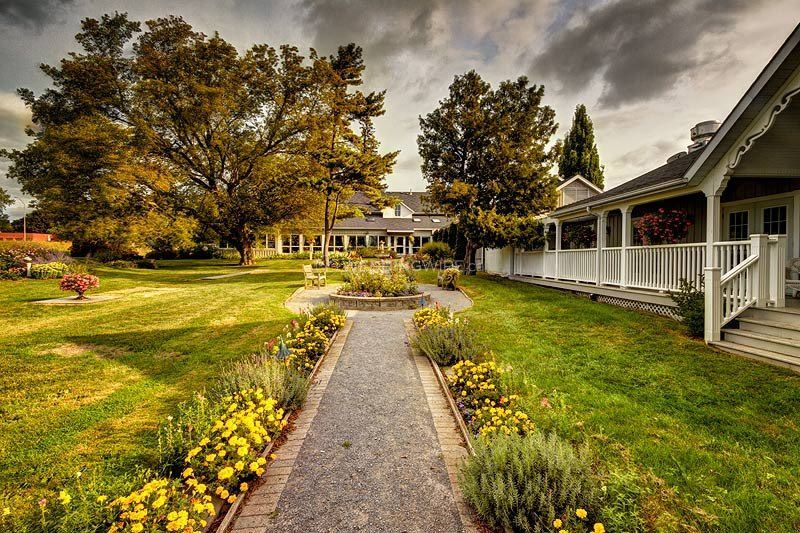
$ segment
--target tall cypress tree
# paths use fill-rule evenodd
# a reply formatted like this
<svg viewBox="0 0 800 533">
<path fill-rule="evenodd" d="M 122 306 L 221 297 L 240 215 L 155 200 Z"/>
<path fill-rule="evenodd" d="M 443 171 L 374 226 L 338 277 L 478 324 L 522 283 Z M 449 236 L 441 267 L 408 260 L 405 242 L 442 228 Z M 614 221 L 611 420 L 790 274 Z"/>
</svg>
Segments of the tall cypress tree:
<svg viewBox="0 0 800 533">
<path fill-rule="evenodd" d="M 585 105 L 581 104 L 576 107 L 571 128 L 565 137 L 560 158 L 558 162 L 559 176 L 563 179 L 569 179 L 579 174 L 602 189 L 604 181 L 603 167 L 601 166 L 595 140 L 593 123 L 588 115 Z"/>
</svg>

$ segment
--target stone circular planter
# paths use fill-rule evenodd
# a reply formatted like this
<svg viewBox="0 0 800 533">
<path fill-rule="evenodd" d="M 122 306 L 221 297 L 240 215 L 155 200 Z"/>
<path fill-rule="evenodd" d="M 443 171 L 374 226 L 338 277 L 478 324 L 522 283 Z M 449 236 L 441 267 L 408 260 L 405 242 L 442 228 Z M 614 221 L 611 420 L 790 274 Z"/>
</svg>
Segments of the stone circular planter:
<svg viewBox="0 0 800 533">
<path fill-rule="evenodd" d="M 415 295 L 387 297 L 366 297 L 342 295 L 333 293 L 329 297 L 329 302 L 338 304 L 342 309 L 351 310 L 361 310 L 382 311 L 416 309 L 429 304 L 431 299 L 430 293 L 422 293 Z"/>
</svg>

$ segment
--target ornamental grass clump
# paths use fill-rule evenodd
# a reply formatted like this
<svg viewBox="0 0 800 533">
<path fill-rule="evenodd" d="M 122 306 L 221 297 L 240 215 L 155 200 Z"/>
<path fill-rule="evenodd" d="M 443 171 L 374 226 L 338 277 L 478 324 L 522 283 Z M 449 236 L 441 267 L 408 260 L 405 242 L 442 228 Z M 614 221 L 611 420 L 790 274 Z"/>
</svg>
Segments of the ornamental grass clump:
<svg viewBox="0 0 800 533">
<path fill-rule="evenodd" d="M 51 263 L 35 264 L 31 266 L 30 274 L 33 279 L 54 279 L 62 277 L 69 272 L 70 268 L 68 264 L 61 262 L 49 262 Z"/>
<path fill-rule="evenodd" d="M 466 461 L 461 473 L 460 486 L 464 496 L 486 523 L 494 528 L 525 532 L 543 532 L 563 529 L 571 531 L 601 531 L 603 526 L 595 522 L 599 491 L 591 477 L 591 459 L 587 448 L 574 449 L 570 443 L 563 441 L 555 434 L 548 435 L 535 431 L 523 436 L 499 434 L 491 438 L 478 438 L 475 444 L 475 454 Z"/>
<path fill-rule="evenodd" d="M 210 496 L 203 491 L 195 490 L 187 491 L 179 481 L 161 478 L 150 481 L 141 488 L 124 497 L 116 498 L 110 506 L 118 509 L 120 513 L 118 518 L 110 528 L 108 533 L 123 532 L 137 533 L 147 531 L 201 532 L 207 524 L 208 518 L 214 515 L 214 508 Z"/>
<path fill-rule="evenodd" d="M 60 281 L 60 289 L 64 291 L 70 291 L 78 293 L 76 299 L 81 300 L 86 299 L 85 293 L 89 290 L 99 287 L 99 277 L 89 274 L 81 273 L 65 274 Z"/>
<path fill-rule="evenodd" d="M 461 274 L 460 270 L 457 268 L 447 268 L 442 272 L 441 277 L 441 287 L 446 290 L 455 290 L 457 287 L 458 280 Z"/>
<path fill-rule="evenodd" d="M 251 389 L 262 389 L 265 396 L 273 398 L 277 401 L 277 406 L 286 410 L 298 408 L 305 398 L 309 387 L 309 380 L 302 372 L 277 360 L 270 354 L 263 353 L 248 356 L 238 361 L 221 374 L 216 390 L 222 391 L 222 396 L 235 394 L 240 391 Z"/>
<path fill-rule="evenodd" d="M 440 366 L 449 366 L 460 361 L 477 359 L 483 357 L 488 351 L 486 347 L 481 341 L 478 333 L 473 330 L 465 320 L 459 319 L 454 319 L 445 324 L 432 323 L 428 325 L 419 331 L 413 341 L 414 347 L 431 358 Z"/>
<path fill-rule="evenodd" d="M 186 455 L 185 468 L 181 475 L 187 486 L 192 487 L 196 493 L 203 494 L 208 491 L 231 504 L 237 495 L 248 490 L 247 481 L 264 473 L 265 458 L 260 457 L 261 450 L 285 427 L 284 410 L 276 407 L 276 400 L 266 397 L 261 389 L 242 391 L 223 399 L 227 407 L 225 413 L 214 421 L 210 431 Z"/>
</svg>

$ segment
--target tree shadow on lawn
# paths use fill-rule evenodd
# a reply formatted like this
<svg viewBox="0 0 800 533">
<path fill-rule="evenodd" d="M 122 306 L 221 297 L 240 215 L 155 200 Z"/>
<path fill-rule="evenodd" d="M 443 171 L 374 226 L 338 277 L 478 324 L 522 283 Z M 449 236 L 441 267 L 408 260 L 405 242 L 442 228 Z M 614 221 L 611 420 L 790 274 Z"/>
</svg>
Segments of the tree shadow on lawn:
<svg viewBox="0 0 800 533">
<path fill-rule="evenodd" d="M 85 335 L 70 335 L 65 337 L 64 341 L 81 346 L 95 347 L 92 351 L 96 356 L 129 366 L 152 378 L 169 382 L 193 367 L 204 368 L 210 365 L 215 366 L 256 352 L 287 323 L 286 317 L 276 317 L 270 319 L 212 326 L 138 330 L 115 333 L 100 333 Z"/>
</svg>

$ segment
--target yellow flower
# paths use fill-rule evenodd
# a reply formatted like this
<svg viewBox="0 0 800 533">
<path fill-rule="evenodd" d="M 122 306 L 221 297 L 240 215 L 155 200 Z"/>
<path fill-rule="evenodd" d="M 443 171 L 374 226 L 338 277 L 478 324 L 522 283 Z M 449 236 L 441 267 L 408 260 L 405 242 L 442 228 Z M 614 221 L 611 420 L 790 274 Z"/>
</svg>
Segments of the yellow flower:
<svg viewBox="0 0 800 533">
<path fill-rule="evenodd" d="M 167 520 L 172 521 L 176 520 L 178 516 L 177 512 L 173 511 L 167 515 Z"/>
<path fill-rule="evenodd" d="M 558 528 L 560 528 L 562 525 L 562 521 L 559 519 L 555 519 L 553 523 L 553 527 Z"/>
<path fill-rule="evenodd" d="M 157 509 L 163 506 L 166 502 L 166 498 L 162 495 L 163 496 L 159 496 L 152 504 L 152 509 Z"/>
<path fill-rule="evenodd" d="M 241 492 L 245 492 L 247 491 L 249 487 L 247 483 L 246 482 L 242 482 L 244 483 L 241 483 L 239 488 Z"/>
<path fill-rule="evenodd" d="M 229 494 L 228 490 L 223 489 L 223 490 L 220 495 L 221 498 L 223 499 L 227 499 L 229 495 Z"/>
<path fill-rule="evenodd" d="M 231 504 L 235 502 L 236 498 L 236 496 L 232 495 L 227 499 L 227 501 L 230 505 Z"/>
<path fill-rule="evenodd" d="M 183 471 L 182 476 L 185 478 L 191 476 L 193 472 L 193 470 L 190 466 Z"/>
<path fill-rule="evenodd" d="M 133 533 L 137 533 L 142 532 L 144 528 L 142 524 L 140 523 L 136 523 L 131 526 L 131 530 Z"/>
<path fill-rule="evenodd" d="M 7 516 L 11 514 L 11 510 L 9 507 L 5 507 L 3 510 L 3 516 Z"/>
<path fill-rule="evenodd" d="M 240 471 L 244 469 L 244 463 L 241 461 L 239 461 L 235 463 L 234 468 L 238 471 Z"/>
<path fill-rule="evenodd" d="M 103 503 L 107 500 L 108 497 L 104 495 L 99 495 L 96 500 L 97 502 L 102 504 Z"/>
<path fill-rule="evenodd" d="M 605 529 L 602 523 L 595 523 L 593 529 L 593 533 L 605 533 Z"/>
<path fill-rule="evenodd" d="M 242 446 L 238 448 L 237 453 L 240 457 L 247 455 L 249 448 L 246 446 Z"/>
<path fill-rule="evenodd" d="M 218 472 L 218 479 L 223 480 L 230 478 L 234 473 L 234 469 L 228 466 L 222 469 Z"/>
<path fill-rule="evenodd" d="M 205 484 L 200 484 L 195 487 L 195 492 L 199 494 L 201 494 L 205 493 L 206 489 L 207 488 Z"/>
<path fill-rule="evenodd" d="M 581 508 L 578 508 L 576 511 L 576 516 L 580 518 L 581 519 L 585 519 L 587 516 L 587 511 Z"/>
<path fill-rule="evenodd" d="M 61 490 L 63 491 L 60 491 L 58 499 L 64 506 L 68 505 L 71 501 L 71 497 L 67 491 L 65 490 Z"/>
<path fill-rule="evenodd" d="M 206 456 L 205 460 L 210 463 L 214 462 L 216 459 L 216 454 L 210 454 Z"/>
</svg>

